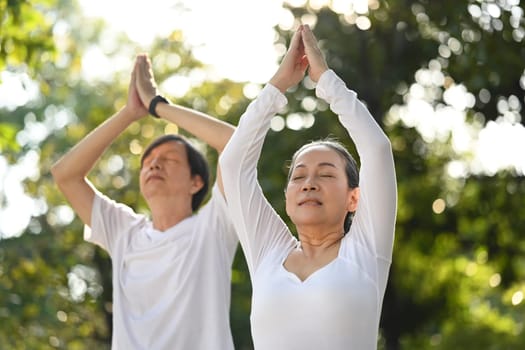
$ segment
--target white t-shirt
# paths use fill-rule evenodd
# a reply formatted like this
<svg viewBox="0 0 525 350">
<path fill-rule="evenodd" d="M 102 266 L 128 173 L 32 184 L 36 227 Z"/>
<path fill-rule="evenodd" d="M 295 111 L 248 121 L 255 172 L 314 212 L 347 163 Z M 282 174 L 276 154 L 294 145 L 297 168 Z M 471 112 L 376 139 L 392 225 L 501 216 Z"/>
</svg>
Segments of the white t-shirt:
<svg viewBox="0 0 525 350">
<path fill-rule="evenodd" d="M 212 190 L 211 199 L 195 214 L 162 233 L 154 229 L 150 220 L 144 216 L 134 213 L 131 208 L 113 201 L 100 193 L 96 194 L 93 205 L 91 231 L 87 230 L 85 239 L 104 248 L 111 255 L 113 270 L 113 329 L 112 350 L 142 349 L 146 350 L 175 349 L 223 349 L 232 350 L 233 344 L 229 321 L 231 266 L 238 241 L 228 216 L 224 199 L 216 184 Z"/>
<path fill-rule="evenodd" d="M 394 163 L 389 140 L 353 91 L 348 90 L 342 80 L 330 70 L 322 75 L 316 88 L 317 97 L 325 100 L 347 130 L 355 143 L 361 160 L 360 177 L 360 199 L 351 228 L 343 239 L 336 259 L 313 273 L 304 282 L 283 267 L 283 263 L 293 249 L 297 248 L 299 243 L 282 220 L 266 200 L 257 179 L 257 164 L 272 117 L 286 105 L 286 98 L 273 85 L 266 85 L 257 99 L 250 104 L 219 160 L 228 207 L 242 246 L 250 272 L 253 287 L 251 321 L 255 350 L 291 350 L 296 349 L 365 350 L 376 349 L 380 314 L 392 256 L 397 199 Z"/>
</svg>

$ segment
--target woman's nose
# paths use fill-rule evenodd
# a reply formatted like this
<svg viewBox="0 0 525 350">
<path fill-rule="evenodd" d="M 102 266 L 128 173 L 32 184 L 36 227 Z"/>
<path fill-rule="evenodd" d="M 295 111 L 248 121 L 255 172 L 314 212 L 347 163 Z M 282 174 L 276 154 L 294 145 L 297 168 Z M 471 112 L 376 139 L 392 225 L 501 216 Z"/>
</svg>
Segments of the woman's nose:
<svg viewBox="0 0 525 350">
<path fill-rule="evenodd" d="M 316 183 L 314 179 L 311 178 L 307 178 L 303 185 L 302 190 L 304 191 L 308 191 L 317 190 L 318 188 Z"/>
</svg>

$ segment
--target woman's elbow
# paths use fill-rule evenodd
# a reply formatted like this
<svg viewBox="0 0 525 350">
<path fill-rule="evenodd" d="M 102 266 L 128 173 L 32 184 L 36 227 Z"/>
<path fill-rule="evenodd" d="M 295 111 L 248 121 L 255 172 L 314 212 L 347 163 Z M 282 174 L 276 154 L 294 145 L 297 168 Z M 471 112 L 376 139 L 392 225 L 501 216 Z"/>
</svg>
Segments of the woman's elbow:
<svg viewBox="0 0 525 350">
<path fill-rule="evenodd" d="M 383 134 L 383 137 L 377 139 L 376 148 L 380 153 L 387 154 L 392 154 L 392 145 L 390 140 L 387 136 Z"/>
<path fill-rule="evenodd" d="M 227 169 L 231 169 L 231 163 L 230 158 L 228 152 L 223 152 L 219 155 L 218 164 L 219 168 L 221 169 L 221 173 L 226 176 L 228 176 L 227 173 L 228 175 Z"/>
<path fill-rule="evenodd" d="M 218 162 L 222 169 L 226 168 L 227 169 L 232 167 L 235 163 L 235 152 L 233 152 L 232 145 L 231 147 L 230 143 L 226 143 L 223 148 L 219 152 Z"/>
</svg>

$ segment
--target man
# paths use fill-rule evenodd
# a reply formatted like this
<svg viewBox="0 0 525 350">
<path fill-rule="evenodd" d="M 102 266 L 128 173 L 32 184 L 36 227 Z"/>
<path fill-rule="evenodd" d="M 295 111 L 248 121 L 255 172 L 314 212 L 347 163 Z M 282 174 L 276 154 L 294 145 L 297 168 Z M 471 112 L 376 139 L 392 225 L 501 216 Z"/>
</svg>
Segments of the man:
<svg viewBox="0 0 525 350">
<path fill-rule="evenodd" d="M 197 211 L 208 190 L 208 172 L 206 159 L 179 135 L 165 135 L 153 142 L 146 150 L 141 160 L 140 189 L 151 211 L 151 219 L 136 213 L 125 205 L 117 203 L 100 193 L 86 177 L 106 149 L 131 123 L 151 114 L 174 123 L 221 152 L 234 130 L 233 126 L 199 112 L 169 103 L 158 94 L 148 57 L 144 54 L 137 57 L 131 77 L 126 105 L 83 139 L 52 166 L 52 174 L 58 186 L 82 221 L 91 229 L 84 239 L 99 245 L 110 254 L 113 268 L 113 326 L 112 349 L 233 349 L 229 320 L 231 266 L 238 241 L 227 215 L 226 204 L 222 194 L 222 183 L 219 168 L 210 200 Z"/>
</svg>

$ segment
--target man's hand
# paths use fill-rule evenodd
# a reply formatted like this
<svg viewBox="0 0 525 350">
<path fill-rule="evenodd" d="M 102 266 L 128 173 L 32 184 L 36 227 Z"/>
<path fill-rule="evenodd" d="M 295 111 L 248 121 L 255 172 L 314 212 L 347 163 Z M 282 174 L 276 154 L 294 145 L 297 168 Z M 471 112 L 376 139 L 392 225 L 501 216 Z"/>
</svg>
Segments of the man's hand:
<svg viewBox="0 0 525 350">
<path fill-rule="evenodd" d="M 152 71 L 151 62 L 149 58 L 146 54 L 142 54 L 137 56 L 137 72 L 136 85 L 138 93 L 142 102 L 147 109 L 152 99 L 158 94 L 157 89 L 157 85 L 154 78 Z"/>
<path fill-rule="evenodd" d="M 137 68 L 138 68 L 136 60 L 132 73 L 128 90 L 128 98 L 127 103 L 125 107 L 130 114 L 133 120 L 137 120 L 147 115 L 148 115 L 148 111 L 146 106 L 145 106 L 140 98 L 136 85 Z"/>
</svg>

